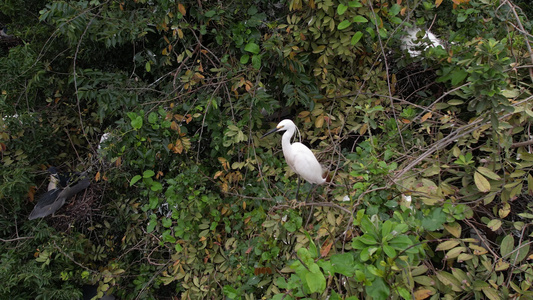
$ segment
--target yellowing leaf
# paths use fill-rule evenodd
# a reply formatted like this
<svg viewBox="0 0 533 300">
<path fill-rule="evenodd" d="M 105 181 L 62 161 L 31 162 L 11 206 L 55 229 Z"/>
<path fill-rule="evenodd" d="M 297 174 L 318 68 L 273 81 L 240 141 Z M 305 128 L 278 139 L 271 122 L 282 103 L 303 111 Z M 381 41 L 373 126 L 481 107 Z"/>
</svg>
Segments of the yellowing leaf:
<svg viewBox="0 0 533 300">
<path fill-rule="evenodd" d="M 324 118 L 323 116 L 319 116 L 316 120 L 315 123 L 315 127 L 318 128 L 322 128 L 322 127 L 324 123 Z"/>
<path fill-rule="evenodd" d="M 474 181 L 476 186 L 480 192 L 484 192 L 485 193 L 490 191 L 491 187 L 489 181 L 482 175 L 478 172 L 476 171 L 474 174 Z"/>
<path fill-rule="evenodd" d="M 496 264 L 495 269 L 497 271 L 502 271 L 508 269 L 510 265 L 509 263 L 500 259 Z"/>
<path fill-rule="evenodd" d="M 456 240 L 450 240 L 442 243 L 437 246 L 436 251 L 443 251 L 451 249 L 458 245 L 460 242 Z"/>
<path fill-rule="evenodd" d="M 434 292 L 428 289 L 421 289 L 414 292 L 415 300 L 422 300 L 427 298 L 431 296 Z"/>
<path fill-rule="evenodd" d="M 488 253 L 488 251 L 484 248 L 480 246 L 474 244 L 470 244 L 469 247 L 471 249 L 472 249 L 474 254 L 477 255 L 482 255 Z"/>
<path fill-rule="evenodd" d="M 359 134 L 362 135 L 364 135 L 366 132 L 368 128 L 368 124 L 366 123 L 364 124 L 363 124 L 359 130 Z"/>
<path fill-rule="evenodd" d="M 504 218 L 511 212 L 511 208 L 509 204 L 510 203 L 505 203 L 502 208 L 499 209 L 498 213 L 499 217 L 503 219 Z"/>
<path fill-rule="evenodd" d="M 494 180 L 498 180 L 502 178 L 501 177 L 489 169 L 484 167 L 478 167 L 477 170 L 480 174 L 484 175 L 484 176 Z"/>
<path fill-rule="evenodd" d="M 497 219 L 492 219 L 487 225 L 492 231 L 496 231 L 500 228 L 502 224 L 501 220 Z"/>
<path fill-rule="evenodd" d="M 303 111 L 298 114 L 298 118 L 304 118 L 310 115 L 310 112 L 308 111 Z"/>
<path fill-rule="evenodd" d="M 424 122 L 433 115 L 431 114 L 433 113 L 430 112 L 426 113 L 423 117 L 422 115 L 421 122 Z"/>
<path fill-rule="evenodd" d="M 439 7 L 443 1 L 444 0 L 435 0 L 435 7 Z"/>
<path fill-rule="evenodd" d="M 482 289 L 483 293 L 486 295 L 489 300 L 498 300 L 503 299 L 500 297 L 500 293 L 496 290 L 492 288 L 488 287 L 486 287 Z"/>
<path fill-rule="evenodd" d="M 451 287 L 452 290 L 458 292 L 462 292 L 463 290 L 460 281 L 456 279 L 453 275 L 445 271 L 440 271 L 436 274 L 439 281 L 440 281 L 445 285 Z"/>
<path fill-rule="evenodd" d="M 445 224 L 443 225 L 446 230 L 455 237 L 458 238 L 462 235 L 461 234 L 462 229 L 460 224 L 456 222 L 449 224 Z"/>
<path fill-rule="evenodd" d="M 183 4 L 179 3 L 178 6 L 178 10 L 184 17 L 186 14 L 186 10 Z"/>
</svg>

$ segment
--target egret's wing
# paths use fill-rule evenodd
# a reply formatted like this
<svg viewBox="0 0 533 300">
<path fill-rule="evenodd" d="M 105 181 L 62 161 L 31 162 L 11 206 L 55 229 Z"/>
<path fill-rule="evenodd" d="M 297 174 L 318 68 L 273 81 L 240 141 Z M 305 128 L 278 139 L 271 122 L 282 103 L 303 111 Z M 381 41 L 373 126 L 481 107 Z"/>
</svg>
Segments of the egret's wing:
<svg viewBox="0 0 533 300">
<path fill-rule="evenodd" d="M 323 172 L 322 167 L 313 153 L 309 148 L 304 145 L 300 143 L 295 143 L 291 145 L 293 150 L 291 161 L 292 161 L 292 167 L 296 173 L 303 177 L 306 180 L 311 183 L 317 184 L 321 184 L 325 181 L 322 175 Z"/>
</svg>

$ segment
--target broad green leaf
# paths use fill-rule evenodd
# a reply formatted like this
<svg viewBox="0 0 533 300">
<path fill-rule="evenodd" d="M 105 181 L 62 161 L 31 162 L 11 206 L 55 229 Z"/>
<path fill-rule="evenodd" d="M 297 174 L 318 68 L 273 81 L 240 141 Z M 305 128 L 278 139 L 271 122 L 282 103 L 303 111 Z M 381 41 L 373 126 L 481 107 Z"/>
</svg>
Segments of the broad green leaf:
<svg viewBox="0 0 533 300">
<path fill-rule="evenodd" d="M 155 192 L 163 190 L 162 185 L 160 182 L 154 181 L 151 186 L 151 190 Z"/>
<path fill-rule="evenodd" d="M 366 286 L 365 289 L 367 295 L 372 297 L 372 299 L 388 299 L 390 294 L 390 289 L 389 287 L 382 278 L 378 277 L 374 279 L 374 280 L 370 286 Z"/>
<path fill-rule="evenodd" d="M 352 36 L 351 41 L 351 45 L 356 45 L 362 37 L 363 35 L 364 34 L 360 31 L 357 32 Z"/>
<path fill-rule="evenodd" d="M 216 11 L 212 10 L 210 10 L 204 13 L 204 15 L 205 17 L 209 18 L 213 17 L 216 13 Z"/>
<path fill-rule="evenodd" d="M 339 15 L 343 15 L 346 11 L 348 7 L 347 6 L 343 4 L 339 4 L 339 6 L 337 8 L 337 12 Z"/>
<path fill-rule="evenodd" d="M 451 81 L 454 86 L 459 84 L 460 83 L 467 77 L 468 73 L 465 71 L 461 69 L 458 69 L 454 71 L 451 74 Z"/>
<path fill-rule="evenodd" d="M 396 16 L 401 10 L 401 6 L 396 3 L 390 8 L 389 13 L 389 15 L 392 16 Z"/>
<path fill-rule="evenodd" d="M 524 244 L 526 245 L 521 245 L 518 249 L 518 253 L 515 253 L 511 254 L 511 262 L 513 265 L 519 263 L 525 259 L 528 255 L 529 254 L 530 244 Z"/>
<path fill-rule="evenodd" d="M 260 51 L 260 47 L 256 43 L 250 42 L 245 46 L 244 50 L 249 52 L 253 54 L 258 54 Z"/>
<path fill-rule="evenodd" d="M 259 55 L 253 55 L 252 58 L 252 65 L 254 69 L 259 70 L 261 67 L 261 56 Z"/>
<path fill-rule="evenodd" d="M 245 54 L 241 56 L 240 61 L 241 64 L 247 64 L 249 60 L 249 58 L 250 58 L 248 54 Z"/>
<path fill-rule="evenodd" d="M 146 61 L 145 68 L 148 73 L 149 72 L 151 71 L 151 65 L 149 61 L 147 63 Z"/>
<path fill-rule="evenodd" d="M 362 7 L 362 3 L 361 5 L 360 0 L 356 0 L 348 2 L 348 6 L 353 8 Z"/>
<path fill-rule="evenodd" d="M 335 254 L 331 256 L 331 262 L 335 272 L 349 277 L 353 276 L 354 272 L 355 272 L 354 263 L 354 257 L 352 253 L 344 253 L 340 254 Z"/>
<path fill-rule="evenodd" d="M 365 234 L 357 239 L 367 245 L 376 245 L 378 243 L 374 237 L 369 234 Z"/>
<path fill-rule="evenodd" d="M 143 123 L 143 118 L 141 116 L 137 116 L 136 118 L 131 121 L 131 126 L 136 130 L 140 129 L 142 127 Z"/>
<path fill-rule="evenodd" d="M 387 245 L 383 245 L 383 250 L 387 256 L 391 258 L 395 258 L 397 254 L 395 249 L 392 247 Z"/>
<path fill-rule="evenodd" d="M 364 23 L 368 22 L 368 18 L 367 20 L 365 17 L 358 15 L 353 18 L 353 22 L 356 23 Z"/>
<path fill-rule="evenodd" d="M 155 175 L 155 172 L 152 170 L 147 170 L 143 172 L 143 178 L 149 178 Z"/>
<path fill-rule="evenodd" d="M 308 272 L 305 276 L 305 278 L 307 282 L 308 287 L 311 293 L 317 292 L 321 293 L 325 290 L 326 286 L 326 280 L 323 273 L 320 271 L 319 267 L 315 264 L 309 267 L 311 272 Z M 313 267 L 316 266 L 316 268 Z"/>
<path fill-rule="evenodd" d="M 476 171 L 474 174 L 474 180 L 475 184 L 479 191 L 485 193 L 490 191 L 491 187 L 489 181 L 482 175 L 478 172 Z"/>
<path fill-rule="evenodd" d="M 130 182 L 130 186 L 132 186 L 142 178 L 140 175 L 137 175 L 133 177 Z"/>
<path fill-rule="evenodd" d="M 507 257 L 514 249 L 514 239 L 512 235 L 508 235 L 503 238 L 503 239 L 500 246 L 500 253 L 503 258 L 509 258 Z"/>
<path fill-rule="evenodd" d="M 158 222 L 154 220 L 150 220 L 150 221 L 147 227 L 147 233 L 150 233 L 154 231 L 152 230 L 154 230 L 157 223 Z"/>
<path fill-rule="evenodd" d="M 346 20 L 342 21 L 342 22 L 338 24 L 337 29 L 340 30 L 341 30 L 345 29 L 351 25 L 351 22 L 347 20 Z"/>
</svg>

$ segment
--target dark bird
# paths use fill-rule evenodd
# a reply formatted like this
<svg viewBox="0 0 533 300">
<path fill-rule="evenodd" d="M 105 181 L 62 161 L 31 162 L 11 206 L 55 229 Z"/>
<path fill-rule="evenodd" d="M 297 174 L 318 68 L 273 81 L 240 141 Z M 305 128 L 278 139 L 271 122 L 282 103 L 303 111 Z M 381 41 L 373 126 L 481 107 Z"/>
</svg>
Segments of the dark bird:
<svg viewBox="0 0 533 300">
<path fill-rule="evenodd" d="M 29 216 L 29 221 L 38 218 L 42 218 L 54 213 L 62 207 L 66 201 L 76 194 L 85 189 L 90 185 L 90 181 L 86 173 L 88 172 L 78 173 L 72 173 L 73 177 L 68 174 L 58 173 L 56 168 L 52 167 L 48 170 L 51 175 L 50 182 L 48 186 L 48 191 L 42 196 L 40 198 Z"/>
</svg>

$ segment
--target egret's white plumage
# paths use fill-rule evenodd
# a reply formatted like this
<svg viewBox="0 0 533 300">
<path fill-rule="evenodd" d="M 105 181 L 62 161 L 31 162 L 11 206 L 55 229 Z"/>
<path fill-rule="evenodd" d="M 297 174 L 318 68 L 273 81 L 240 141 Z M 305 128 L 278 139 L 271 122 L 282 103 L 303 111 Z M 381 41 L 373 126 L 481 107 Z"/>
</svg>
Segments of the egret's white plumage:
<svg viewBox="0 0 533 300">
<path fill-rule="evenodd" d="M 312 184 L 322 184 L 326 182 L 326 178 L 323 177 L 323 171 L 322 167 L 311 150 L 306 146 L 301 143 L 297 142 L 291 144 L 291 138 L 294 134 L 296 130 L 296 125 L 291 120 L 285 119 L 278 124 L 277 127 L 266 133 L 263 137 L 275 132 L 281 131 L 285 131 L 282 137 L 282 147 L 285 159 L 287 163 L 294 172 Z"/>
</svg>

